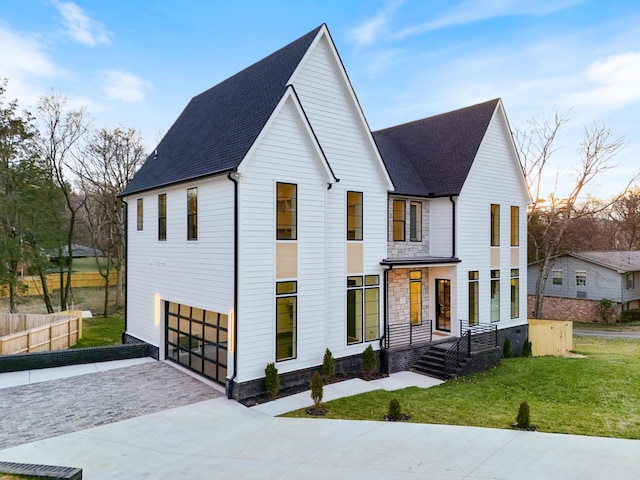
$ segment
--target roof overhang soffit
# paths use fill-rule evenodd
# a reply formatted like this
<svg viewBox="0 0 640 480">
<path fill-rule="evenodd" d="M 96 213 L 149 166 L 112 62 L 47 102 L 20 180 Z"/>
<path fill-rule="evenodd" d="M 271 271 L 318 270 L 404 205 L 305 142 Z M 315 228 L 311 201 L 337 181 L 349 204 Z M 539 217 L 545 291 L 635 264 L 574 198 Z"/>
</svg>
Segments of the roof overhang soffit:
<svg viewBox="0 0 640 480">
<path fill-rule="evenodd" d="M 311 55 L 313 51 L 321 41 L 326 41 L 332 54 L 332 57 L 340 72 L 347 91 L 356 111 L 370 146 L 370 151 L 375 158 L 381 173 L 387 184 L 387 190 L 392 191 L 396 189 L 387 170 L 377 146 L 374 141 L 373 136 L 356 95 L 345 68 L 326 25 L 324 23 L 317 35 L 290 78 L 288 84 L 295 84 L 296 77 L 305 64 L 307 60 Z"/>
<path fill-rule="evenodd" d="M 297 113 L 298 117 L 303 128 L 314 149 L 318 159 L 319 159 L 326 174 L 326 181 L 331 184 L 339 182 L 333 171 L 323 150 L 322 149 L 306 115 L 292 85 L 288 85 L 284 94 L 263 128 L 237 169 L 238 173 L 242 174 L 248 158 L 251 158 L 255 150 L 262 140 L 283 108 L 289 102 Z"/>
</svg>

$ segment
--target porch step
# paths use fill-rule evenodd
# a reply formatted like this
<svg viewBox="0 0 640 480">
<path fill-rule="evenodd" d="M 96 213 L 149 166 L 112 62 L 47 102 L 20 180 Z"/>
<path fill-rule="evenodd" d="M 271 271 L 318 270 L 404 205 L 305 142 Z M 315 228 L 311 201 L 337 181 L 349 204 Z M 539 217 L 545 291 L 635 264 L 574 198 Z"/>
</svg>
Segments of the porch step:
<svg viewBox="0 0 640 480">
<path fill-rule="evenodd" d="M 412 368 L 413 371 L 440 379 L 446 380 L 447 376 L 445 373 L 445 359 L 448 348 L 451 344 L 447 343 L 432 346 L 416 363 Z"/>
</svg>

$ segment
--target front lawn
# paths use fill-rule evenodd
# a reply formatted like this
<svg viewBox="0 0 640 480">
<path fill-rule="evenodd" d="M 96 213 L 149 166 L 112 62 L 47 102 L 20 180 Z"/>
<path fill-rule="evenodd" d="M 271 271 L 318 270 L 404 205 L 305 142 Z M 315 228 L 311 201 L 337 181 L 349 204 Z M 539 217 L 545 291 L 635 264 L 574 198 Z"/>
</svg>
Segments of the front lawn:
<svg viewBox="0 0 640 480">
<path fill-rule="evenodd" d="M 565 358 L 551 357 L 503 359 L 501 366 L 488 371 L 451 380 L 439 386 L 426 389 L 412 387 L 394 392 L 376 391 L 325 403 L 329 410 L 325 418 L 364 420 L 382 420 L 387 411 L 389 402 L 393 397 L 399 400 L 402 412 L 411 416 L 410 422 L 476 426 L 496 428 L 508 428 L 514 423 L 521 401 L 527 401 L 531 414 L 531 423 L 536 426 L 537 431 L 635 439 L 640 439 L 640 344 L 639 340 L 575 337 L 574 342 L 575 352 L 587 356 L 583 358 Z M 283 415 L 291 417 L 306 417 L 305 409 Z"/>
<path fill-rule="evenodd" d="M 111 316 L 107 317 L 96 317 L 83 319 L 83 334 L 82 338 L 76 345 L 70 348 L 81 348 L 110 345 L 121 344 L 122 336 L 124 329 L 124 318 L 121 316 Z"/>
</svg>

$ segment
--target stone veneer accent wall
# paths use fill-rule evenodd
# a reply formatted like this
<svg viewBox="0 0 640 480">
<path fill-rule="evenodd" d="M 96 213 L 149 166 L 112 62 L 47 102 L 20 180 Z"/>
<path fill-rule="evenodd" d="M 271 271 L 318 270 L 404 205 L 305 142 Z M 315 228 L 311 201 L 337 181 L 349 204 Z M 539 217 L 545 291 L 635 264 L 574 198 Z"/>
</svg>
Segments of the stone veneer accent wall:
<svg viewBox="0 0 640 480">
<path fill-rule="evenodd" d="M 425 199 L 405 197 L 390 197 L 388 203 L 388 242 L 387 253 L 389 258 L 412 257 L 423 257 L 429 255 L 429 201 Z M 393 242 L 393 200 L 405 200 L 405 241 Z M 422 202 L 422 238 L 421 242 L 410 241 L 410 232 L 409 228 L 410 222 L 410 201 Z"/>
<path fill-rule="evenodd" d="M 544 296 L 542 318 L 550 320 L 575 321 L 589 322 L 598 320 L 597 308 L 599 301 L 583 299 Z M 535 299 L 535 295 L 528 295 L 528 312 L 531 317 L 534 309 Z M 620 306 L 616 303 L 616 316 L 620 315 Z"/>
<path fill-rule="evenodd" d="M 409 271 L 422 270 L 422 321 L 429 320 L 429 268 L 413 268 L 409 269 L 403 268 L 395 268 L 389 271 L 388 300 L 388 324 L 408 323 L 410 319 L 410 310 Z"/>
</svg>

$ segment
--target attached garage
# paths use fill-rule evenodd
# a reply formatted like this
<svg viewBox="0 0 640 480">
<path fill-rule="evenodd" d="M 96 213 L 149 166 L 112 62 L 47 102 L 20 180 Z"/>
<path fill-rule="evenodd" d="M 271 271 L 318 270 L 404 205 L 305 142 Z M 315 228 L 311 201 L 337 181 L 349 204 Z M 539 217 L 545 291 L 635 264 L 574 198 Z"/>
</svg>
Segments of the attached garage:
<svg viewBox="0 0 640 480">
<path fill-rule="evenodd" d="M 229 320 L 227 315 L 173 302 L 165 302 L 166 347 L 165 358 L 221 384 L 225 384 L 227 373 L 227 357 Z"/>
</svg>

